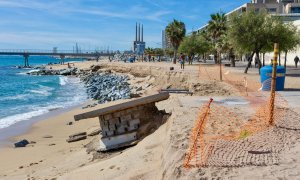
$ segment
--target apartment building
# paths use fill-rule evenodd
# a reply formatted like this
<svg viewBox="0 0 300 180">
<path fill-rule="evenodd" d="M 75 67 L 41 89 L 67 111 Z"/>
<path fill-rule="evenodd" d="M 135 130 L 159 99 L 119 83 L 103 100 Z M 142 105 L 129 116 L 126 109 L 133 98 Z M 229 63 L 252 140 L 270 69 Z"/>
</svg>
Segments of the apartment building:
<svg viewBox="0 0 300 180">
<path fill-rule="evenodd" d="M 165 49 L 172 48 L 172 43 L 171 45 L 170 37 L 169 39 L 165 31 L 166 30 L 162 30 L 162 49 Z"/>
<path fill-rule="evenodd" d="M 233 13 L 241 13 L 245 12 L 250 9 L 253 9 L 258 12 L 261 11 L 265 10 L 269 13 L 275 16 L 279 16 L 283 17 L 284 21 L 289 22 L 293 21 L 300 20 L 300 0 L 253 0 L 249 3 L 244 4 L 237 8 L 225 14 L 228 16 Z M 197 32 L 200 32 L 206 29 L 207 25 L 207 24 L 198 29 Z"/>
<path fill-rule="evenodd" d="M 297 28 L 300 32 L 300 0 L 252 0 L 251 2 L 244 4 L 237 8 L 227 13 L 226 12 L 226 16 L 230 16 L 230 14 L 235 13 L 242 13 L 247 11 L 248 10 L 253 9 L 258 12 L 261 11 L 265 10 L 269 13 L 274 16 L 278 16 L 282 17 L 285 22 L 292 22 Z M 287 63 L 288 65 L 292 65 L 294 64 L 294 60 L 293 60 L 296 55 L 300 57 L 300 47 L 294 50 L 296 51 L 292 51 L 288 53 L 287 58 Z M 272 53 L 268 53 L 265 57 L 266 57 L 266 63 L 268 64 L 272 58 L 273 54 Z M 207 28 L 208 24 L 206 24 L 198 29 L 197 31 L 198 33 L 205 30 Z M 280 59 L 284 59 L 284 55 L 280 55 Z"/>
</svg>

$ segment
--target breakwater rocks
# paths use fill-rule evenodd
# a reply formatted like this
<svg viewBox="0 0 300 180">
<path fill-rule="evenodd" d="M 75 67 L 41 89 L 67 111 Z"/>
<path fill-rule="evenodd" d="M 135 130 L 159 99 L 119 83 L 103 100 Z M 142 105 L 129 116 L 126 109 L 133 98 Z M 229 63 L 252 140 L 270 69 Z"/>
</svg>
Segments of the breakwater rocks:
<svg viewBox="0 0 300 180">
<path fill-rule="evenodd" d="M 112 101 L 120 99 L 126 99 L 131 97 L 131 88 L 128 82 L 129 77 L 124 75 L 118 75 L 113 73 L 108 69 L 102 69 L 97 65 L 84 70 L 75 68 L 75 67 L 64 69 L 57 70 L 51 69 L 38 69 L 32 70 L 27 73 L 29 75 L 60 75 L 67 76 L 71 75 L 79 77 L 80 79 L 85 85 L 88 97 L 94 100 L 97 100 L 99 104 L 105 103 L 109 101 Z M 96 105 L 88 105 L 92 107 Z"/>
<path fill-rule="evenodd" d="M 49 69 L 45 69 L 33 70 L 26 73 L 29 75 L 65 75 L 63 76 L 72 75 L 77 75 L 81 72 L 76 68 L 68 68 L 67 69 L 55 70 Z"/>
<path fill-rule="evenodd" d="M 99 104 L 120 99 L 125 99 L 130 98 L 130 86 L 128 82 L 126 82 L 130 79 L 126 76 L 122 75 L 117 75 L 109 73 L 92 73 L 90 74 L 81 76 L 80 79 L 84 82 L 87 89 L 87 91 L 88 97 L 98 101 Z"/>
</svg>

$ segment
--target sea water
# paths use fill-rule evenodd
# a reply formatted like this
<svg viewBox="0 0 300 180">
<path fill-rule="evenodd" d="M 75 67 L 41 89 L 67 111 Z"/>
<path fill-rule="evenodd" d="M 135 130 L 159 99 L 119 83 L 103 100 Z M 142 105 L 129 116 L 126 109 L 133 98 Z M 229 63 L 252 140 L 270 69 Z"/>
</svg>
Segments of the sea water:
<svg viewBox="0 0 300 180">
<path fill-rule="evenodd" d="M 34 117 L 39 116 L 58 109 L 70 107 L 80 104 L 87 100 L 87 95 L 83 85 L 78 78 L 74 77 L 58 76 L 36 76 L 28 75 L 25 73 L 34 69 L 19 69 L 15 66 L 22 65 L 24 60 L 22 56 L 0 56 L 0 129 L 8 127 L 18 122 L 29 120 Z M 32 56 L 29 60 L 30 65 L 40 65 L 50 63 L 57 63 L 60 61 L 54 57 L 38 56 Z M 66 59 L 66 62 L 70 61 L 74 61 L 74 59 Z M 81 60 L 83 59 L 75 59 L 75 61 Z"/>
</svg>

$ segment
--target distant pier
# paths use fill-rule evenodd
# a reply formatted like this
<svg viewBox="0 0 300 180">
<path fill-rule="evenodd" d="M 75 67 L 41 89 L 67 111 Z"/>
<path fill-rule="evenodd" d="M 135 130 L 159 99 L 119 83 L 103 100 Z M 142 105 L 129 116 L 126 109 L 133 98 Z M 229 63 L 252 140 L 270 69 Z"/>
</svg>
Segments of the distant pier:
<svg viewBox="0 0 300 180">
<path fill-rule="evenodd" d="M 84 51 L 84 53 L 80 52 L 81 53 L 75 52 L 75 53 L 71 50 L 57 51 L 53 52 L 53 50 L 37 50 L 15 49 L 0 49 L 0 55 L 9 55 L 13 56 L 17 55 L 25 57 L 24 58 L 24 65 L 25 67 L 29 67 L 29 56 L 59 56 L 60 58 L 60 63 L 63 64 L 64 64 L 64 60 L 66 56 L 77 57 L 95 57 L 98 62 L 99 58 L 105 56 L 111 58 L 109 57 L 114 56 L 115 53 L 113 52 L 101 51 L 100 52 L 96 51 Z"/>
</svg>

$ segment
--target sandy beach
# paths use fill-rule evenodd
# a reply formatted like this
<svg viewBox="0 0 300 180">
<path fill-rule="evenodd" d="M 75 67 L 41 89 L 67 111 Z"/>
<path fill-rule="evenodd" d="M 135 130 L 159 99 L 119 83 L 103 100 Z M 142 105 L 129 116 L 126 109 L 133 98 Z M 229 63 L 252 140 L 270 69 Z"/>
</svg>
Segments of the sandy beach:
<svg viewBox="0 0 300 180">
<path fill-rule="evenodd" d="M 146 137 L 135 146 L 120 150 L 102 154 L 101 158 L 93 159 L 93 153 L 87 153 L 86 145 L 93 141 L 98 141 L 99 136 L 93 136 L 81 141 L 70 143 L 65 142 L 69 135 L 80 132 L 91 132 L 99 127 L 99 119 L 95 118 L 74 122 L 74 115 L 105 107 L 129 100 L 120 100 L 85 109 L 78 107 L 61 114 L 36 123 L 26 133 L 10 139 L 11 144 L 19 140 L 26 139 L 34 142 L 23 148 L 15 148 L 11 145 L 0 149 L 0 179 L 85 179 L 202 179 L 296 179 L 300 177 L 300 133 L 297 126 L 293 133 L 289 131 L 284 132 L 290 140 L 278 154 L 279 163 L 265 166 L 249 165 L 238 167 L 209 167 L 186 169 L 182 167 L 189 145 L 190 134 L 198 116 L 199 108 L 208 101 L 210 97 L 216 98 L 217 102 L 240 100 L 240 91 L 230 83 L 215 81 L 219 77 L 211 73 L 209 78 L 198 65 L 187 65 L 184 71 L 180 69 L 178 64 L 174 65 L 170 63 L 160 62 L 153 63 L 145 62 L 128 63 L 120 62 L 103 62 L 87 61 L 74 63 L 74 67 L 81 69 L 88 69 L 93 65 L 100 65 L 103 71 L 109 70 L 113 73 L 127 74 L 130 79 L 129 83 L 134 86 L 148 87 L 141 91 L 142 95 L 157 93 L 160 89 L 169 87 L 174 88 L 188 89 L 194 92 L 193 96 L 182 94 L 172 94 L 169 99 L 155 104 L 160 109 L 172 114 L 155 132 Z M 224 72 L 238 76 L 245 76 L 251 82 L 259 82 L 259 76 L 255 68 L 251 69 L 247 75 L 242 73 L 243 69 L 226 67 Z M 289 75 L 286 79 L 286 88 L 296 91 L 299 89 L 300 79 Z M 248 106 L 237 104 L 231 107 L 251 113 Z M 52 69 L 66 68 L 68 65 L 52 65 Z M 291 109 L 295 108 L 300 105 L 296 102 Z M 171 66 L 175 68 L 173 72 L 169 70 Z M 290 99 L 299 98 L 298 95 Z M 73 121 L 72 125 L 66 124 Z M 248 114 L 243 114 L 244 118 Z M 210 66 L 205 68 L 209 70 Z M 292 118 L 295 116 L 286 116 Z"/>
</svg>

